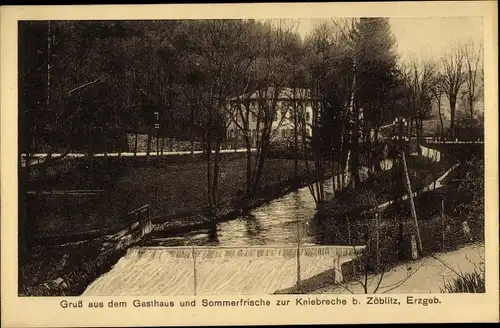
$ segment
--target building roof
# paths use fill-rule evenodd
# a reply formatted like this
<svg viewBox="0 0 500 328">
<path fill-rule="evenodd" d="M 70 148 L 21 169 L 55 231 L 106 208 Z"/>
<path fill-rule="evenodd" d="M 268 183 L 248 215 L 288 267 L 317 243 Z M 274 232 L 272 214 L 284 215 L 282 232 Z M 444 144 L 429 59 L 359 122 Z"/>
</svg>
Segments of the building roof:
<svg viewBox="0 0 500 328">
<path fill-rule="evenodd" d="M 278 100 L 284 100 L 303 99 L 301 100 L 307 99 L 311 99 L 310 93 L 310 89 L 301 88 L 297 88 L 283 87 L 278 89 Z M 231 100 L 237 100 L 238 98 L 243 99 L 250 99 L 254 100 L 261 99 L 264 97 L 269 98 L 267 99 L 274 97 L 275 87 L 269 87 L 266 89 L 259 89 L 252 93 L 243 94 L 238 97 L 231 98 Z"/>
</svg>

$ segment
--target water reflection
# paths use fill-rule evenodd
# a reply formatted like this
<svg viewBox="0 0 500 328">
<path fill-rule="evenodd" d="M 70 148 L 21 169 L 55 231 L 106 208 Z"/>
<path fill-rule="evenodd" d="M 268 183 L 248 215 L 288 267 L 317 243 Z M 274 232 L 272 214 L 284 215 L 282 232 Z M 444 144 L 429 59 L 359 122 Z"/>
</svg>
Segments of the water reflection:
<svg viewBox="0 0 500 328">
<path fill-rule="evenodd" d="M 264 240 L 261 237 L 263 229 L 261 224 L 259 220 L 253 214 L 249 214 L 244 217 L 246 231 L 248 238 L 249 238 L 261 239 L 263 244 Z"/>
<path fill-rule="evenodd" d="M 216 245 L 219 243 L 217 231 L 217 225 L 214 221 L 213 223 L 209 223 L 208 232 L 208 239 L 207 243 L 211 245 Z"/>
<path fill-rule="evenodd" d="M 248 213 L 230 221 L 208 224 L 199 229 L 167 236 L 154 235 L 148 243 L 154 245 L 174 246 L 197 245 L 238 246 L 271 245 L 285 245 L 296 244 L 299 239 L 302 245 L 313 244 L 334 244 L 334 239 L 325 237 L 329 234 L 324 231 L 331 231 L 321 221 L 316 219 L 316 205 L 308 187 L 304 187 L 252 210 Z M 325 191 L 332 193 L 331 178 L 325 182 Z"/>
</svg>

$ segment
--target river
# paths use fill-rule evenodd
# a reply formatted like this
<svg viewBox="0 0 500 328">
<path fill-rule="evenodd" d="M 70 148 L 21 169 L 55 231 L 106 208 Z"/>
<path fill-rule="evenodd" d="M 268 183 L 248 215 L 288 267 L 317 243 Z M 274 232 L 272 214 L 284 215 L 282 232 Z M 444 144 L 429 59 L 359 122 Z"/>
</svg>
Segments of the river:
<svg viewBox="0 0 500 328">
<path fill-rule="evenodd" d="M 169 233 L 165 235 L 161 232 L 156 232 L 143 242 L 147 246 L 220 246 L 224 247 L 243 246 L 255 246 L 262 245 L 275 246 L 296 245 L 298 238 L 303 245 L 314 245 L 319 243 L 314 227 L 314 219 L 316 212 L 316 205 L 308 187 L 304 187 L 271 201 L 250 211 L 250 213 L 228 221 L 208 224 L 198 229 L 173 235 Z M 326 193 L 332 193 L 332 179 L 328 179 L 324 183 Z"/>
<path fill-rule="evenodd" d="M 301 279 L 308 279 L 333 268 L 339 273 L 341 264 L 352 259 L 354 248 L 335 238 L 336 234 L 321 226 L 316 217 L 316 205 L 308 187 L 304 187 L 271 201 L 254 209 L 248 214 L 223 222 L 211 223 L 204 227 L 176 234 L 161 232 L 154 232 L 141 242 L 141 246 L 130 249 L 114 266 L 111 271 L 105 274 L 92 283 L 82 295 L 101 295 L 126 296 L 137 295 L 204 295 L 225 294 L 244 295 L 267 294 L 295 285 L 299 270 Z M 328 179 L 323 183 L 327 193 L 333 193 L 332 180 Z M 297 247 L 299 239 L 301 247 L 300 268 L 297 263 Z M 334 237 L 324 238 L 325 235 Z"/>
<path fill-rule="evenodd" d="M 109 295 L 115 296 L 148 295 L 245 295 L 268 294 L 292 286 L 296 283 L 298 270 L 302 279 L 308 279 L 333 268 L 339 272 L 341 264 L 352 259 L 354 248 L 350 246 L 314 246 L 320 244 L 315 222 L 316 206 L 308 186 L 289 193 L 251 211 L 249 215 L 236 218 L 225 222 L 213 223 L 203 228 L 174 235 L 151 234 L 140 246 L 130 249 L 109 272 L 100 277 L 89 286 L 83 294 L 84 296 Z M 300 268 L 297 263 L 297 241 L 300 237 L 301 246 Z M 331 180 L 324 185 L 327 192 L 332 192 Z"/>
</svg>

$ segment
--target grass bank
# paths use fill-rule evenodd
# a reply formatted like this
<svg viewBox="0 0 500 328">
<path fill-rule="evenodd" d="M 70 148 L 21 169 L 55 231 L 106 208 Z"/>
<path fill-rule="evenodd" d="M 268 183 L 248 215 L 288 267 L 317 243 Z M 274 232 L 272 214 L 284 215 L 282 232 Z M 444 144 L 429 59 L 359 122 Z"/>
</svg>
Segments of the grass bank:
<svg viewBox="0 0 500 328">
<path fill-rule="evenodd" d="M 361 183 L 355 190 L 348 188 L 336 194 L 335 198 L 328 201 L 318 208 L 319 212 L 326 216 L 337 217 L 356 217 L 368 210 L 393 199 L 400 195 L 406 194 L 406 181 L 402 165 L 396 162 L 392 169 L 380 172 Z M 440 162 L 435 162 L 423 156 L 407 156 L 407 163 L 408 173 L 413 192 L 419 191 L 437 179 L 450 168 L 453 166 L 453 162 L 442 161 Z"/>
<path fill-rule="evenodd" d="M 20 269 L 19 282 L 19 296 L 77 296 L 84 292 L 88 285 L 101 275 L 108 271 L 125 253 L 125 249 L 117 250 L 105 244 L 100 240 L 84 241 L 78 244 L 48 247 L 36 247 L 30 253 L 29 258 Z"/>
<path fill-rule="evenodd" d="M 408 200 L 401 204 L 400 210 L 396 212 L 395 205 L 390 206 L 380 213 L 380 219 L 377 227 L 374 215 L 354 215 L 352 211 L 348 213 L 337 211 L 335 216 L 332 212 L 322 212 L 315 217 L 319 243 L 330 244 L 367 245 L 367 249 L 361 258 L 344 264 L 342 268 L 345 282 L 359 280 L 362 273 L 374 274 L 379 270 L 387 271 L 394 267 L 411 260 L 411 237 L 416 235 L 416 228 L 409 209 Z M 484 216 L 458 213 L 454 210 L 462 205 L 476 204 L 484 195 L 469 196 L 467 190 L 461 190 L 455 183 L 450 183 L 439 189 L 420 194 L 415 198 L 415 203 L 423 251 L 419 256 L 430 256 L 434 254 L 453 251 L 471 242 L 484 242 Z M 334 285 L 334 270 L 329 270 L 302 282 L 300 292 L 295 286 L 276 293 L 310 293 L 320 289 Z M 465 236 L 462 223 L 467 220 L 470 230 L 470 235 Z M 444 216 L 441 216 L 442 204 L 444 204 Z M 479 174 L 478 172 L 468 171 L 473 174 Z M 378 255 L 379 264 L 375 263 Z"/>
<path fill-rule="evenodd" d="M 206 161 L 200 156 L 187 156 L 152 158 L 148 161 L 143 158 L 97 158 L 90 162 L 80 161 L 71 172 L 61 174 L 50 181 L 36 186 L 45 190 L 72 189 L 101 189 L 105 192 L 91 195 L 40 195 L 29 200 L 31 212 L 35 219 L 36 235 L 40 237 L 77 236 L 81 239 L 86 234 L 95 232 L 108 233 L 116 232 L 126 224 L 124 220 L 126 213 L 145 204 L 151 204 L 151 216 L 157 222 L 164 220 L 174 220 L 184 217 L 189 217 L 202 212 L 207 203 L 206 180 Z M 243 154 L 228 154 L 222 156 L 220 182 L 220 212 L 224 213 L 238 205 L 238 201 L 242 198 L 246 179 L 246 163 Z M 294 185 L 294 160 L 272 158 L 266 161 L 259 191 L 257 198 L 269 199 Z M 299 176 L 302 181 L 308 178 L 303 160 L 299 164 Z"/>
</svg>

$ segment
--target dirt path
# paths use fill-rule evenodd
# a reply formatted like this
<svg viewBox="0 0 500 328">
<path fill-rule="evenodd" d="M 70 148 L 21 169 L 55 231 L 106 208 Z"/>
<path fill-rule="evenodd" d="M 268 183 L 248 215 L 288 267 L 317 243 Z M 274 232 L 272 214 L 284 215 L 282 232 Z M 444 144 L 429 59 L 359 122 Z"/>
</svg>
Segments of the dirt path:
<svg viewBox="0 0 500 328">
<path fill-rule="evenodd" d="M 433 256 L 425 257 L 413 262 L 397 266 L 384 274 L 377 293 L 440 293 L 444 285 L 444 280 L 456 278 L 456 272 L 471 272 L 478 269 L 483 265 L 484 257 L 484 244 L 479 243 L 466 246 L 455 251 L 437 254 Z M 343 285 L 329 286 L 315 291 L 312 293 L 364 293 L 364 289 L 358 280 Z M 370 276 L 368 280 L 368 293 L 373 293 L 380 280 L 381 275 Z"/>
</svg>

